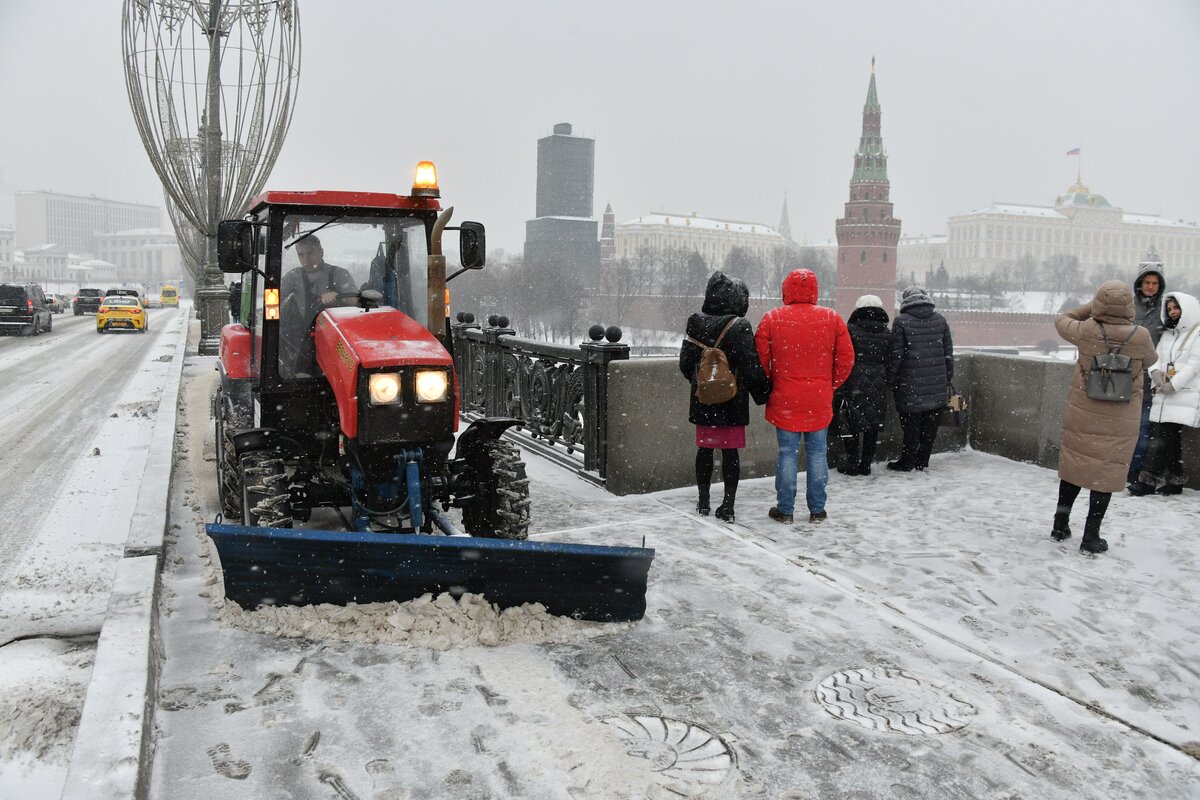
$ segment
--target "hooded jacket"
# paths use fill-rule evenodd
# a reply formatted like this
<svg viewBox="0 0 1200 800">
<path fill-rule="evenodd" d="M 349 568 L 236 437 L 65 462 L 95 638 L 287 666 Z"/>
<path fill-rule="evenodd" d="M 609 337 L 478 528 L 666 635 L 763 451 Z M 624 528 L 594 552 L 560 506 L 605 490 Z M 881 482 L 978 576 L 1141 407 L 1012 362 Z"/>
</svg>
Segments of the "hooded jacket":
<svg viewBox="0 0 1200 800">
<path fill-rule="evenodd" d="M 738 381 L 738 393 L 726 403 L 714 405 L 701 404 L 695 395 L 696 385 L 695 375 L 701 356 L 701 348 L 685 339 L 680 351 L 679 366 L 681 372 L 690 382 L 689 422 L 700 425 L 733 426 L 749 424 L 748 397 L 753 396 L 758 404 L 766 402 L 769 384 L 755 349 L 753 329 L 749 322 L 743 318 L 749 306 L 749 291 L 742 282 L 717 270 L 709 279 L 701 312 L 691 315 L 686 324 L 686 336 L 712 346 L 729 320 L 736 320 L 720 344 Z"/>
<path fill-rule="evenodd" d="M 1119 352 L 1133 360 L 1131 367 L 1136 376 L 1156 362 L 1157 358 L 1149 331 L 1133 324 L 1134 310 L 1133 289 L 1126 283 L 1114 280 L 1101 284 L 1092 302 L 1057 317 L 1055 325 L 1060 335 L 1079 349 L 1063 419 L 1059 467 L 1059 478 L 1081 487 L 1102 492 L 1120 492 L 1124 487 L 1140 428 L 1142 381 L 1133 380 L 1133 396 L 1128 403 L 1090 399 L 1086 393 L 1086 374 L 1091 368 L 1094 355 L 1108 352 L 1110 347 L 1132 336 Z"/>
<path fill-rule="evenodd" d="M 944 408 L 947 402 L 949 385 L 954 373 L 953 344 L 949 326 L 944 317 L 935 311 L 933 302 L 921 287 L 913 286 L 905 290 L 902 296 L 900 311 L 892 326 L 888 382 L 893 388 L 897 410 L 902 414 L 915 414 Z"/>
<path fill-rule="evenodd" d="M 1139 272 L 1134 282 L 1134 301 L 1135 311 L 1134 322 L 1150 331 L 1153 342 L 1158 343 L 1163 331 L 1163 319 L 1162 310 L 1166 291 L 1165 278 L 1161 269 L 1156 266 L 1147 266 Z M 1155 275 L 1159 278 L 1160 288 L 1156 295 L 1148 297 L 1142 293 L 1142 281 L 1148 275 Z"/>
<path fill-rule="evenodd" d="M 1173 292 L 1163 296 L 1162 320 L 1164 329 L 1157 345 L 1157 362 L 1150 370 L 1152 380 L 1158 371 L 1164 380 L 1173 368 L 1174 374 L 1169 379 L 1175 393 L 1156 392 L 1152 402 L 1150 421 L 1158 423 L 1173 423 L 1195 428 L 1200 426 L 1200 300 L 1187 293 Z M 1166 301 L 1173 297 L 1180 306 L 1181 316 L 1173 327 L 1164 327 L 1169 324 L 1166 309 Z"/>
<path fill-rule="evenodd" d="M 828 427 L 832 419 L 833 390 L 845 382 L 854 367 L 854 348 L 845 323 L 834 310 L 816 305 L 818 287 L 816 275 L 807 268 L 791 271 L 782 284 L 783 306 L 772 309 L 763 318 L 754 337 L 760 361 L 771 383 L 771 393 L 767 404 L 766 419 L 778 428 L 794 432 L 812 432 Z"/>
<path fill-rule="evenodd" d="M 841 423 L 844 433 L 861 433 L 883 427 L 886 419 L 887 375 L 891 346 L 888 314 L 882 307 L 869 306 L 855 309 L 846 325 L 853 344 L 855 358 L 853 369 L 848 379 L 836 392 L 836 402 L 847 405 Z"/>
</svg>

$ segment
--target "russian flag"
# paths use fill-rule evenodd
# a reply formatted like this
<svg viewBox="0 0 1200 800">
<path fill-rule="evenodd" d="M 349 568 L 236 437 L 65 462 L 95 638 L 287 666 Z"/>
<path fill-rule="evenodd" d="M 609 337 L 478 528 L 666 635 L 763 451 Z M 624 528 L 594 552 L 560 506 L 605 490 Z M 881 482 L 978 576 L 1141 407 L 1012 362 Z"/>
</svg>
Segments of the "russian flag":
<svg viewBox="0 0 1200 800">
<path fill-rule="evenodd" d="M 1078 146 L 1066 152 L 1066 156 L 1078 156 L 1081 154 L 1081 150 Z"/>
</svg>

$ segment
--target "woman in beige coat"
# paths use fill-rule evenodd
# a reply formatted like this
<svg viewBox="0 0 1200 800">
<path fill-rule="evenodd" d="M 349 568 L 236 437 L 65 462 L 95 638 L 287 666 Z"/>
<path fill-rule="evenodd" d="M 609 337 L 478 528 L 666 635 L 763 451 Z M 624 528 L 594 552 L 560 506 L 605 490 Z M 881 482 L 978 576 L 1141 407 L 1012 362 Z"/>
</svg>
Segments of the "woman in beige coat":
<svg viewBox="0 0 1200 800">
<path fill-rule="evenodd" d="M 1143 381 L 1139 378 L 1158 358 L 1148 330 L 1133 324 L 1134 310 L 1133 293 L 1128 284 L 1114 280 L 1101 284 L 1092 302 L 1057 317 L 1056 327 L 1060 335 L 1078 348 L 1078 358 L 1064 414 L 1059 463 L 1060 490 L 1051 536 L 1059 541 L 1070 537 L 1069 516 L 1074 502 L 1082 488 L 1090 489 L 1089 508 L 1080 550 L 1096 554 L 1107 550 L 1107 542 L 1099 536 L 1100 526 L 1113 492 L 1123 490 L 1131 458 L 1138 439 Z M 1105 353 L 1120 344 L 1120 353 L 1132 359 L 1132 399 L 1123 402 L 1090 399 L 1086 393 L 1086 375 L 1096 355 Z"/>
</svg>

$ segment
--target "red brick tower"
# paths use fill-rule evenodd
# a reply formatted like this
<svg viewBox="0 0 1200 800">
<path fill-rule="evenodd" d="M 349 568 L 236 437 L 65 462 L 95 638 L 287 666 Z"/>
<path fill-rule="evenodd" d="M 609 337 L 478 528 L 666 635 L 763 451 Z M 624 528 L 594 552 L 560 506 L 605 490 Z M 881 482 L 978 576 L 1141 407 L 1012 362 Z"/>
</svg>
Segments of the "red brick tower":
<svg viewBox="0 0 1200 800">
<path fill-rule="evenodd" d="M 837 310 L 845 317 L 849 316 L 858 297 L 868 293 L 879 296 L 889 313 L 894 309 L 896 276 L 896 250 L 902 222 L 892 216 L 893 205 L 890 201 L 890 183 L 887 176 L 887 159 L 881 137 L 881 109 L 877 99 L 874 58 L 872 58 L 872 71 L 863 114 L 862 133 L 854 161 L 854 168 L 850 183 L 850 196 L 845 205 L 844 217 L 836 221 L 836 235 L 838 243 L 837 272 Z"/>
</svg>

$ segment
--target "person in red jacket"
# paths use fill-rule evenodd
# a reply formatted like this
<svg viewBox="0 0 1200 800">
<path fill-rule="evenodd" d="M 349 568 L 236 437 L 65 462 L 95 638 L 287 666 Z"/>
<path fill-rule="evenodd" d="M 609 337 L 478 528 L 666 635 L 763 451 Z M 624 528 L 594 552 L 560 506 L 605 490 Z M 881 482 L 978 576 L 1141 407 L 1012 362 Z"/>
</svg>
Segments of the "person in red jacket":
<svg viewBox="0 0 1200 800">
<path fill-rule="evenodd" d="M 854 365 L 854 348 L 845 323 L 833 309 L 817 306 L 818 288 L 816 275 L 808 269 L 798 269 L 787 275 L 782 284 L 783 306 L 770 310 L 761 321 L 754 337 L 760 360 L 772 386 L 765 417 L 777 430 L 778 451 L 775 481 L 778 504 L 769 510 L 769 518 L 789 524 L 793 521 L 799 446 L 803 438 L 806 454 L 806 497 L 811 523 L 827 519 L 825 508 L 828 477 L 827 446 L 827 429 L 833 417 L 833 391 L 849 377 Z"/>
</svg>

